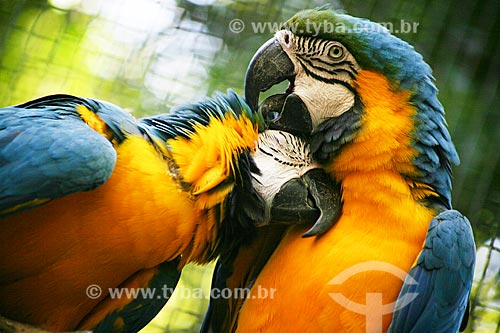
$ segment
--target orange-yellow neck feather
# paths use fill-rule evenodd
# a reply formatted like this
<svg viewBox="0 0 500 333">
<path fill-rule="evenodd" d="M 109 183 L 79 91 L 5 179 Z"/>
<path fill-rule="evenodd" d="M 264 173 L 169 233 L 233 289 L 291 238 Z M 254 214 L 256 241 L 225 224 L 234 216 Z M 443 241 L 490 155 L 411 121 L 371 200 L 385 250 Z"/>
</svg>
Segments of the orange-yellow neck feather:
<svg viewBox="0 0 500 333">
<path fill-rule="evenodd" d="M 97 190 L 89 193 L 94 199 L 94 207 L 88 209 L 109 218 L 109 221 L 115 221 L 116 227 L 127 235 L 126 242 L 132 242 L 134 252 L 141 255 L 140 260 L 144 263 L 151 263 L 146 267 L 152 267 L 166 260 L 170 260 L 181 254 L 188 245 L 190 241 L 197 222 L 201 216 L 201 212 L 194 209 L 193 203 L 188 194 L 180 190 L 177 184 L 168 171 L 167 162 L 155 149 L 152 145 L 143 138 L 138 136 L 130 136 L 117 147 L 117 162 L 111 178 Z"/>
<path fill-rule="evenodd" d="M 372 71 L 362 70 L 354 82 L 364 106 L 364 111 L 361 128 L 352 142 L 342 149 L 339 155 L 334 161 L 331 167 L 331 172 L 342 182 L 343 188 L 344 212 L 348 214 L 351 209 L 363 212 L 371 212 L 370 207 L 379 207 L 379 212 L 385 212 L 401 220 L 430 219 L 430 211 L 417 202 L 424 197 L 435 194 L 430 187 L 409 180 L 403 175 L 415 175 L 417 171 L 412 161 L 418 153 L 411 145 L 414 123 L 415 108 L 409 103 L 410 93 L 394 91 L 386 78 L 382 75 Z"/>
<path fill-rule="evenodd" d="M 233 114 L 227 113 L 223 119 L 212 118 L 208 126 L 194 125 L 194 133 L 187 138 L 176 138 L 168 141 L 172 157 L 176 164 L 182 181 L 191 184 L 190 193 L 196 196 L 197 205 L 201 208 L 209 208 L 221 202 L 232 189 L 234 183 L 231 175 L 236 173 L 237 163 L 235 159 L 243 150 L 248 149 L 252 152 L 255 148 L 258 134 L 257 129 L 246 117 L 235 118 Z M 228 179 L 233 182 L 227 184 Z"/>
<path fill-rule="evenodd" d="M 232 191 L 235 184 L 235 176 L 238 172 L 237 158 L 244 150 L 255 151 L 258 135 L 257 127 L 252 124 L 248 118 L 244 117 L 236 118 L 232 113 L 227 113 L 222 119 L 212 118 L 207 126 L 199 125 L 194 125 L 194 133 L 187 138 L 182 137 L 171 139 L 167 142 L 171 157 L 175 164 L 177 170 L 173 172 L 179 176 L 180 182 L 188 184 L 188 191 L 194 201 L 195 208 L 204 214 L 201 223 L 197 224 L 194 230 L 193 240 L 186 249 L 182 259 L 182 264 L 188 261 L 193 261 L 199 263 L 203 263 L 214 258 L 213 252 L 218 242 L 217 231 L 224 216 L 224 201 L 228 194 Z"/>
<path fill-rule="evenodd" d="M 364 105 L 364 111 L 361 128 L 352 142 L 342 149 L 341 154 L 336 158 L 332 171 L 341 180 L 350 173 L 377 170 L 386 170 L 398 173 L 415 173 L 411 160 L 416 156 L 416 152 L 411 146 L 411 134 L 414 127 L 413 118 L 416 109 L 408 101 L 410 92 L 394 92 L 386 78 L 377 73 L 365 70 L 360 72 L 354 83 Z"/>
<path fill-rule="evenodd" d="M 144 197 L 138 195 L 140 201 L 134 204 L 140 206 L 142 201 L 155 202 L 158 208 L 141 210 L 141 214 L 162 216 L 165 220 L 154 228 L 157 241 L 149 244 L 165 244 L 169 253 L 175 246 L 177 250 L 171 254 L 176 256 L 182 253 L 181 267 L 188 262 L 205 263 L 213 259 L 213 253 L 218 243 L 218 229 L 224 216 L 224 200 L 234 185 L 234 175 L 237 169 L 237 157 L 244 149 L 255 150 L 258 133 L 257 128 L 245 117 L 236 118 L 228 112 L 222 119 L 213 118 L 207 126 L 195 125 L 193 134 L 188 138 L 180 137 L 167 141 L 169 160 L 164 160 L 152 146 L 141 138 L 131 136 L 117 148 L 119 161 L 124 159 L 127 163 L 117 165 L 115 174 L 139 174 L 138 183 L 142 182 L 146 174 L 151 178 L 148 184 L 152 188 L 143 190 Z M 129 184 L 131 189 L 140 190 L 140 186 Z M 141 169 L 140 173 L 130 172 L 131 168 Z M 186 190 L 181 184 L 191 184 Z M 172 162 L 176 165 L 176 170 L 172 170 Z M 112 181 L 109 186 L 117 186 Z M 124 165 L 123 171 L 119 166 Z M 187 215 L 182 219 L 181 214 Z M 172 233 L 171 228 L 177 229 Z M 148 156 L 145 160 L 144 155 Z"/>
</svg>

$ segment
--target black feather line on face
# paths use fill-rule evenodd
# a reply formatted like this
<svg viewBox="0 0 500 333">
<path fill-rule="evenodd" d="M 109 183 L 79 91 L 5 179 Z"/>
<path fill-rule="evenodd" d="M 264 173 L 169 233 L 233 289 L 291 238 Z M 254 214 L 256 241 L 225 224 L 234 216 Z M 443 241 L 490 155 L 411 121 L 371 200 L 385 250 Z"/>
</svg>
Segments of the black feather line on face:
<svg viewBox="0 0 500 333">
<path fill-rule="evenodd" d="M 297 58 L 300 63 L 301 63 L 302 67 L 308 76 L 310 76 L 315 79 L 329 84 L 340 84 L 344 86 L 355 95 L 357 95 L 357 92 L 355 88 L 348 83 L 338 79 L 332 78 L 327 78 L 320 75 L 311 71 L 307 64 L 306 60 L 299 58 Z M 327 71 L 327 70 L 323 68 L 319 69 L 324 72 L 328 72 L 330 74 L 339 74 L 331 70 L 332 71 Z M 355 73 L 348 73 L 351 78 L 355 77 Z M 311 62 L 310 67 L 315 68 Z M 342 70 L 344 71 L 349 72 L 345 69 Z"/>
<path fill-rule="evenodd" d="M 364 110 L 363 104 L 359 96 L 356 91 L 355 96 L 355 101 L 353 107 L 339 116 L 330 118 L 322 122 L 312 136 L 311 145 L 311 150 L 315 159 L 321 163 L 329 163 L 337 156 L 342 148 L 352 140 L 359 129 L 361 125 L 361 121 Z"/>
</svg>

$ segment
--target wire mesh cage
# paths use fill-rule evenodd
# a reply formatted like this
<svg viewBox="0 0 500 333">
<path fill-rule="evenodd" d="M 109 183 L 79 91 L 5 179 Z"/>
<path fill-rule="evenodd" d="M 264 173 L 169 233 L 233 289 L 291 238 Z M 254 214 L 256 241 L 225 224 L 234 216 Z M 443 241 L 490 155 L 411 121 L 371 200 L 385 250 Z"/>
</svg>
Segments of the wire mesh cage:
<svg viewBox="0 0 500 333">
<path fill-rule="evenodd" d="M 7 106 L 52 93 L 66 93 L 106 100 L 126 108 L 137 117 L 168 112 L 173 106 L 197 100 L 213 93 L 231 88 L 242 94 L 245 71 L 254 51 L 289 17 L 299 10 L 323 5 L 324 1 L 291 1 L 137 0 L 0 0 L 0 105 Z M 450 129 L 461 158 L 461 165 L 454 170 L 454 206 L 468 216 L 474 226 L 478 255 L 474 284 L 469 332 L 500 332 L 500 148 L 500 108 L 499 93 L 500 71 L 500 5 L 497 0 L 471 1 L 458 5 L 453 1 L 372 0 L 361 2 L 346 0 L 330 4 L 335 8 L 341 8 L 353 15 L 384 23 L 395 34 L 414 45 L 432 67 L 440 90 L 440 99 L 446 110 Z M 143 332 L 198 332 L 208 302 L 207 296 L 213 264 L 207 267 L 190 266 L 184 271 L 182 281 L 172 301 Z M 205 292 L 202 298 L 184 297 L 179 290 L 201 287 Z"/>
</svg>

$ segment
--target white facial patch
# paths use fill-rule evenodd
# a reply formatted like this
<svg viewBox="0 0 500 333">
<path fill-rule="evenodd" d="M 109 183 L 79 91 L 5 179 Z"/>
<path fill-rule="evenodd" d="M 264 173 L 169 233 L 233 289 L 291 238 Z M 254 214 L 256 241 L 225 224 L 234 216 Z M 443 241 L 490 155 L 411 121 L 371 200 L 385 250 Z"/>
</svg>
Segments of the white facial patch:
<svg viewBox="0 0 500 333">
<path fill-rule="evenodd" d="M 253 155 L 254 160 L 258 167 L 261 171 L 263 175 L 254 175 L 253 185 L 257 192 L 266 202 L 269 209 L 275 196 L 279 191 L 282 185 L 294 178 L 299 178 L 311 169 L 319 168 L 319 165 L 313 162 L 309 145 L 301 139 L 287 132 L 272 130 L 268 130 L 259 135 L 258 147 Z"/>
<path fill-rule="evenodd" d="M 296 78 L 294 90 L 293 92 L 301 98 L 310 112 L 313 128 L 315 128 L 326 119 L 339 116 L 349 110 L 354 106 L 355 100 L 354 94 L 346 87 L 341 84 L 333 84 L 317 80 L 303 73 Z"/>
<path fill-rule="evenodd" d="M 340 42 L 293 35 L 292 31 L 280 30 L 274 35 L 294 65 L 295 79 L 293 83 L 293 92 L 302 99 L 310 113 L 314 129 L 326 119 L 339 116 L 352 108 L 355 102 L 355 95 L 348 87 L 360 68 L 352 54 Z M 336 59 L 332 54 L 340 55 Z"/>
</svg>

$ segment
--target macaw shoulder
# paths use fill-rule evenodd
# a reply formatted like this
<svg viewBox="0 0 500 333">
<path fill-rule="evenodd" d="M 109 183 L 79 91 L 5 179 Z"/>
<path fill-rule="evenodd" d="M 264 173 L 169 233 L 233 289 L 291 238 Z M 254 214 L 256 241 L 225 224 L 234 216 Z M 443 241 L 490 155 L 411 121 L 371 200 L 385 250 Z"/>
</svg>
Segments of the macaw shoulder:
<svg viewBox="0 0 500 333">
<path fill-rule="evenodd" d="M 76 113 L 60 113 L 53 111 L 33 109 L 22 109 L 15 107 L 0 109 L 0 216 L 18 212 L 76 192 L 92 190 L 106 182 L 113 170 L 116 160 L 116 152 L 111 142 L 97 132 L 86 125 Z"/>
</svg>

